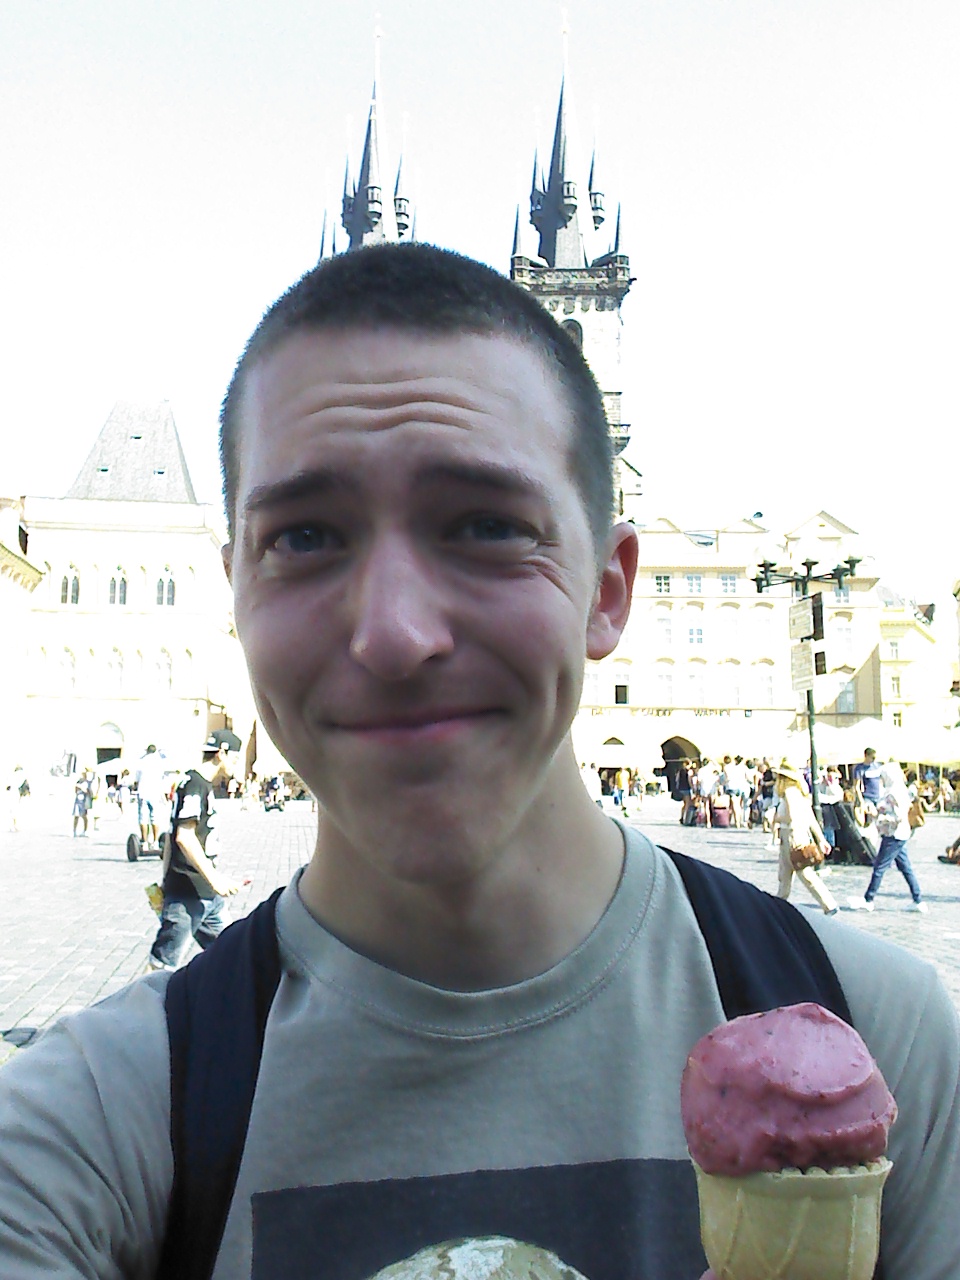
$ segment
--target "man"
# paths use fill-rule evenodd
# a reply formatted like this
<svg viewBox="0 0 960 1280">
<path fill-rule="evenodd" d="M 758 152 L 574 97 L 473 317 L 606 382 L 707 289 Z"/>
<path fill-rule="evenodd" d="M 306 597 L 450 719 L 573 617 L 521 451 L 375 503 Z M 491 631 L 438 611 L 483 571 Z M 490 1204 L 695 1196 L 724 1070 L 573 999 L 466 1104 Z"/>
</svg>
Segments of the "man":
<svg viewBox="0 0 960 1280">
<path fill-rule="evenodd" d="M 147 746 L 144 756 L 140 759 L 135 777 L 137 792 L 138 819 L 144 851 L 155 850 L 159 847 L 158 829 L 166 812 L 167 801 L 166 778 L 168 771 L 165 757 L 152 742 Z"/>
<path fill-rule="evenodd" d="M 627 620 L 638 548 L 632 525 L 612 525 L 611 456 L 602 399 L 577 346 L 533 299 L 489 269 L 420 244 L 369 248 L 324 262 L 270 310 L 248 347 L 224 403 L 222 445 L 230 540 L 224 552 L 259 716 L 279 749 L 321 802 L 314 856 L 276 902 L 281 974 L 269 1015 L 242 1161 L 213 1276 L 371 1276 L 428 1245 L 493 1234 L 537 1243 L 592 1280 L 694 1278 L 702 1271 L 694 1181 L 679 1120 L 679 1080 L 691 1045 L 725 1016 L 710 957 L 674 859 L 603 814 L 580 783 L 570 735 L 586 663 L 611 653 Z M 154 974 L 48 1035 L 0 1071 L 0 1248 L 6 1280 L 53 1274 L 151 1276 L 161 1246 L 173 1172 L 164 994 L 182 975 Z M 960 1139 L 954 1096 L 960 1061 L 955 1013 L 928 966 L 856 930 L 813 922 L 851 1007 L 900 1102 L 883 1240 L 890 1280 L 932 1280 L 960 1273 L 960 1250 L 951 1216 Z M 194 963 L 207 969 L 230 944 L 228 934 Z"/>
<path fill-rule="evenodd" d="M 225 899 L 239 891 L 240 883 L 224 878 L 217 869 L 216 812 L 214 805 L 214 782 L 225 766 L 227 748 L 212 737 L 204 745 L 200 767 L 189 770 L 178 785 L 174 794 L 167 862 L 162 879 L 163 901 L 159 929 L 151 950 L 148 965 L 149 969 L 174 971 L 179 965 L 192 937 L 203 950 L 209 946 L 227 925 Z"/>
<path fill-rule="evenodd" d="M 854 767 L 854 777 L 855 783 L 865 803 L 869 802 L 874 813 L 881 797 L 881 778 L 883 767 L 877 762 L 875 749 L 865 748 L 863 761 Z"/>
</svg>

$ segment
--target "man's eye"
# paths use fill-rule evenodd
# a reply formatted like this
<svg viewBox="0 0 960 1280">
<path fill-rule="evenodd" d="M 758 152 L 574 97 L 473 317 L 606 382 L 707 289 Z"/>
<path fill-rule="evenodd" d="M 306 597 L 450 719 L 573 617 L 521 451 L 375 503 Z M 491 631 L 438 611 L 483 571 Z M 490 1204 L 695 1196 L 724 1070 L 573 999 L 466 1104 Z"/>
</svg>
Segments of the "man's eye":
<svg viewBox="0 0 960 1280">
<path fill-rule="evenodd" d="M 494 516 L 477 516 L 465 521 L 458 527 L 457 535 L 461 540 L 471 542 L 502 542 L 520 538 L 529 538 L 529 534 L 510 519 Z"/>
<path fill-rule="evenodd" d="M 342 539 L 334 530 L 320 526 L 304 525 L 291 527 L 283 531 L 271 540 L 270 548 L 284 554 L 300 556 L 312 553 L 327 552 L 340 549 L 344 543 Z"/>
</svg>

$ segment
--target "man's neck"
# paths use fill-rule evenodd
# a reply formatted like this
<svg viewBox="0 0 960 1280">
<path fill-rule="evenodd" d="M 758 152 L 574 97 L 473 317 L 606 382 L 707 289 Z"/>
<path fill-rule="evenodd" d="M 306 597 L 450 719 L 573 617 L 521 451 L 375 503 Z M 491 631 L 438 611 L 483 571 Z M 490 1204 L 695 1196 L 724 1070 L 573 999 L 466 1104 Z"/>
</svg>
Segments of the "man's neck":
<svg viewBox="0 0 960 1280">
<path fill-rule="evenodd" d="M 453 883 L 415 883 L 372 873 L 362 851 L 350 850 L 337 830 L 322 825 L 316 853 L 299 883 L 301 900 L 313 916 L 349 946 L 397 972 L 449 990 L 477 990 L 509 985 L 545 971 L 574 950 L 595 927 L 616 890 L 623 864 L 623 834 L 586 794 L 571 756 L 570 768 L 559 771 L 560 788 L 553 784 L 539 794 L 504 847 L 489 858 L 479 875 Z"/>
</svg>

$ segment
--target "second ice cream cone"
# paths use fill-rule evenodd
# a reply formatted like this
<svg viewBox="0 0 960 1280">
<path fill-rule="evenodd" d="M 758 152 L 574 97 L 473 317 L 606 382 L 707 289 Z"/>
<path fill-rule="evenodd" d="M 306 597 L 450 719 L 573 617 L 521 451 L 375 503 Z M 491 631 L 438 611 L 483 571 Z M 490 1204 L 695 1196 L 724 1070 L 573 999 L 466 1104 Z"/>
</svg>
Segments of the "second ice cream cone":
<svg viewBox="0 0 960 1280">
<path fill-rule="evenodd" d="M 736 1177 L 706 1174 L 695 1164 L 700 1199 L 701 1233 L 707 1260 L 720 1280 L 872 1280 L 878 1251 L 882 1189 L 892 1163 L 884 1157 L 863 1166 L 825 1170 L 814 1168 L 804 1172 L 794 1169 Z"/>
</svg>

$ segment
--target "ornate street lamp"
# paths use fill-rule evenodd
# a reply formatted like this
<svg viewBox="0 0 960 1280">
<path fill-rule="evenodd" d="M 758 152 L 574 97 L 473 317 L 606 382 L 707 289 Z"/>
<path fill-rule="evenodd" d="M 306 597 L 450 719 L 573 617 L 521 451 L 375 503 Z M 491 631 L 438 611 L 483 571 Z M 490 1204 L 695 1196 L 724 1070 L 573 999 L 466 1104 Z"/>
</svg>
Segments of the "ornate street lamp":
<svg viewBox="0 0 960 1280">
<path fill-rule="evenodd" d="M 860 558 L 851 556 L 828 573 L 814 574 L 818 561 L 808 558 L 803 561 L 803 573 L 777 568 L 773 561 L 762 560 L 758 566 L 759 571 L 754 580 L 758 593 L 762 593 L 773 586 L 787 584 L 799 589 L 800 598 L 807 598 L 810 594 L 810 583 L 834 582 L 838 589 L 842 589 L 847 577 L 855 577 Z M 818 823 L 823 824 L 819 798 L 818 767 L 815 740 L 815 711 L 812 686 L 806 690 L 806 697 L 810 758 L 811 786 L 813 807 Z M 801 640 L 823 640 L 822 606 L 819 613 L 815 613 L 812 633 Z"/>
</svg>

